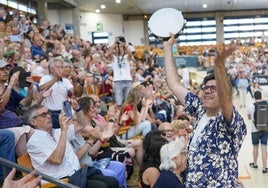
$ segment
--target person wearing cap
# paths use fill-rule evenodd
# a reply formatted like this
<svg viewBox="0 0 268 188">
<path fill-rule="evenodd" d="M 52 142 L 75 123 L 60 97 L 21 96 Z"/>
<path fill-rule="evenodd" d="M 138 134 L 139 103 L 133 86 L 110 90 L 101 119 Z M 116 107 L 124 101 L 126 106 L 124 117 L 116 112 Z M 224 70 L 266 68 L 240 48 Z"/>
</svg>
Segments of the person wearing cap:
<svg viewBox="0 0 268 188">
<path fill-rule="evenodd" d="M 17 157 L 21 156 L 26 153 L 26 140 L 29 138 L 33 131 L 30 126 L 25 126 L 23 120 L 14 112 L 10 110 L 6 109 L 6 107 L 10 99 L 10 98 L 14 85 L 18 82 L 19 72 L 13 74 L 13 75 L 10 79 L 8 84 L 7 85 L 7 81 L 9 77 L 9 71 L 11 67 L 5 60 L 1 59 L 0 62 L 0 129 L 2 129 L 9 130 L 13 132 L 15 137 L 15 145 L 16 155 Z"/>
<path fill-rule="evenodd" d="M 255 119 L 254 114 L 256 109 L 254 104 L 250 104 L 248 107 L 247 111 L 248 119 L 252 121 L 250 121 L 251 127 L 251 134 L 253 149 L 253 162 L 249 163 L 249 166 L 256 169 L 258 168 L 257 162 L 258 156 L 259 145 L 261 145 L 261 154 L 262 164 L 263 170 L 262 168 L 262 173 L 268 173 L 267 162 L 267 153 L 268 135 L 268 131 L 264 130 L 258 130 L 254 124 Z M 255 103 L 263 101 L 262 97 L 262 93 L 259 91 L 255 91 L 254 94 Z"/>
<path fill-rule="evenodd" d="M 1 111 L 5 111 L 7 103 L 9 102 L 10 97 L 13 87 L 16 83 L 18 80 L 19 72 L 13 75 L 10 80 L 9 79 L 9 73 L 11 68 L 12 68 L 10 64 L 8 64 L 5 60 L 1 59 L 0 62 L 0 91 L 1 101 L 1 105 L 0 107 Z M 9 83 L 7 83 L 8 81 L 9 80 Z"/>
</svg>

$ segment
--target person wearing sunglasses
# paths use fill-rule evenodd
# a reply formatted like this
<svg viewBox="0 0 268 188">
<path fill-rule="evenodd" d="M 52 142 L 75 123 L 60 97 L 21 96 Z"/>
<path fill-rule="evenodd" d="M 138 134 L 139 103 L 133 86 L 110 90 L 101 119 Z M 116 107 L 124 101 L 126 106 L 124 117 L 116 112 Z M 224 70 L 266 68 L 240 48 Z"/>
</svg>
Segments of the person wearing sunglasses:
<svg viewBox="0 0 268 188">
<path fill-rule="evenodd" d="M 238 165 L 237 156 L 247 132 L 246 126 L 244 120 L 232 103 L 232 92 L 230 82 L 229 82 L 224 62 L 235 50 L 236 45 L 233 41 L 229 46 L 223 44 L 221 49 L 216 49 L 216 55 L 214 62 L 215 65 L 213 73 L 205 77 L 201 86 L 201 92 L 199 97 L 190 91 L 181 84 L 174 61 L 172 53 L 172 46 L 177 42 L 171 32 L 169 40 L 163 43 L 164 49 L 165 68 L 168 86 L 182 104 L 184 104 L 186 113 L 196 118 L 196 121 L 193 125 L 193 133 L 189 140 L 187 159 L 187 172 L 185 186 L 193 188 L 202 187 L 236 187 L 238 176 Z"/>
</svg>

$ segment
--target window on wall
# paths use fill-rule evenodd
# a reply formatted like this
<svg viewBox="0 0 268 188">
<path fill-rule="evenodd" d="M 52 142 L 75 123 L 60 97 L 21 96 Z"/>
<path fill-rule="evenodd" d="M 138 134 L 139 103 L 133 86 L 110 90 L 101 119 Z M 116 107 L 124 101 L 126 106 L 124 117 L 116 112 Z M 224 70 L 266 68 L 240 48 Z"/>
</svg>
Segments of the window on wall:
<svg viewBox="0 0 268 188">
<path fill-rule="evenodd" d="M 232 39 L 240 39 L 242 43 L 246 42 L 249 38 L 254 38 L 256 42 L 260 41 L 266 36 L 267 38 L 268 24 L 268 16 L 264 16 L 262 17 L 256 17 L 254 18 L 250 17 L 230 18 L 225 18 L 223 24 L 224 22 L 224 35 L 225 43 L 229 43 Z"/>
<path fill-rule="evenodd" d="M 109 42 L 108 39 L 109 33 L 107 32 L 92 32 L 92 40 L 94 44 L 104 44 Z"/>
<path fill-rule="evenodd" d="M 187 22 L 182 32 L 183 33 L 179 35 L 179 38 L 178 43 L 181 45 L 201 45 L 212 44 L 216 44 L 216 23 L 215 19 L 210 18 L 212 19 L 205 18 L 207 19 L 201 19 L 187 20 Z M 159 43 L 155 37 L 151 36 L 149 39 L 151 45 L 153 44 L 158 45 Z"/>
<path fill-rule="evenodd" d="M 27 5 L 23 4 L 19 3 L 21 2 L 6 0 L 0 0 L 0 4 L 4 5 L 13 9 L 16 9 L 26 13 L 29 13 L 35 15 L 37 14 L 36 9 L 28 7 Z"/>
<path fill-rule="evenodd" d="M 187 20 L 187 22 L 182 34 L 179 37 L 179 44 L 182 45 L 199 45 L 212 44 L 216 44 L 216 23 L 215 19 L 209 19 L 205 18 L 207 19 L 191 20 Z"/>
</svg>

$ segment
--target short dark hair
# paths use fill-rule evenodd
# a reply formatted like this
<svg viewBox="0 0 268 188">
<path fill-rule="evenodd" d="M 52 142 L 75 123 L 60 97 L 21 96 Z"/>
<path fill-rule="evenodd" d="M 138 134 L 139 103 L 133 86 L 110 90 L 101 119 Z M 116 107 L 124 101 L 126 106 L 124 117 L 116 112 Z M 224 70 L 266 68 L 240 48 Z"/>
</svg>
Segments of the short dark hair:
<svg viewBox="0 0 268 188">
<path fill-rule="evenodd" d="M 254 98 L 257 99 L 261 99 L 262 97 L 262 93 L 259 91 L 255 91 L 254 94 Z"/>
<path fill-rule="evenodd" d="M 210 74 L 204 77 L 203 81 L 201 85 L 201 86 L 205 85 L 208 81 L 213 80 L 215 80 L 215 74 L 213 73 L 211 74 Z"/>
<path fill-rule="evenodd" d="M 82 109 L 84 113 L 84 114 L 88 112 L 90 108 L 94 106 L 95 104 L 95 102 L 92 98 L 88 97 L 83 97 L 79 99 L 78 102 Z"/>
<path fill-rule="evenodd" d="M 208 81 L 212 80 L 216 80 L 215 75 L 216 74 L 212 73 L 204 77 L 203 81 L 200 86 L 201 87 L 207 83 Z M 230 90 L 231 88 L 231 93 L 233 91 L 232 88 L 230 80 L 228 79 Z"/>
</svg>

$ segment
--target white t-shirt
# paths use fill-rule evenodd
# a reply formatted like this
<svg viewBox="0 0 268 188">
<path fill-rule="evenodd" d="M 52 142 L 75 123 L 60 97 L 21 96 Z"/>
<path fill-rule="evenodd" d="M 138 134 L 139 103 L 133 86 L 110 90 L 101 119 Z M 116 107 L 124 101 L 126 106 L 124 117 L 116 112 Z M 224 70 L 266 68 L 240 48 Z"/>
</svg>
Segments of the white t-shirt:
<svg viewBox="0 0 268 188">
<path fill-rule="evenodd" d="M 254 121 L 254 116 L 255 108 L 254 104 L 252 104 L 248 106 L 247 110 L 247 114 L 251 116 L 250 124 L 251 126 L 251 132 L 258 132 L 259 130 L 258 131 L 254 124 L 253 119 Z"/>
<path fill-rule="evenodd" d="M 52 85 L 50 89 L 52 90 L 51 96 L 45 98 L 42 102 L 43 105 L 50 110 L 62 110 L 63 108 L 63 100 L 64 102 L 67 98 L 69 89 L 70 90 L 73 90 L 73 86 L 71 82 L 67 79 L 66 78 L 62 78 L 62 81 L 58 81 Z M 40 86 L 44 84 L 53 79 L 53 76 L 51 75 L 45 75 L 41 78 L 39 86 L 40 84 Z"/>
<path fill-rule="evenodd" d="M 197 126 L 193 133 L 194 133 L 190 145 L 195 146 L 198 138 L 199 137 L 201 136 L 201 133 L 209 121 L 211 119 L 216 117 L 212 116 L 214 117 L 209 117 L 205 114 L 201 117 L 200 121 L 199 121 Z"/>
<path fill-rule="evenodd" d="M 112 66 L 114 78 L 113 81 L 132 81 L 132 77 L 130 73 L 130 64 L 127 58 L 128 58 L 128 55 L 124 55 L 122 59 L 122 56 L 119 57 L 119 58 L 115 56 L 116 55 L 113 55 Z M 119 63 L 118 60 L 118 58 L 119 59 Z"/>
<path fill-rule="evenodd" d="M 57 179 L 73 175 L 79 168 L 80 170 L 80 165 L 79 160 L 73 149 L 73 148 L 69 141 L 74 140 L 75 136 L 74 125 L 70 125 L 68 130 L 67 137 L 65 154 L 62 163 L 59 165 L 55 165 L 47 162 L 48 159 L 53 152 L 57 146 L 60 139 L 61 133 L 61 129 L 53 129 L 52 132 L 53 137 L 49 134 L 47 132 L 36 129 L 35 131 L 27 143 L 27 152 L 29 153 L 34 169 Z"/>
</svg>

